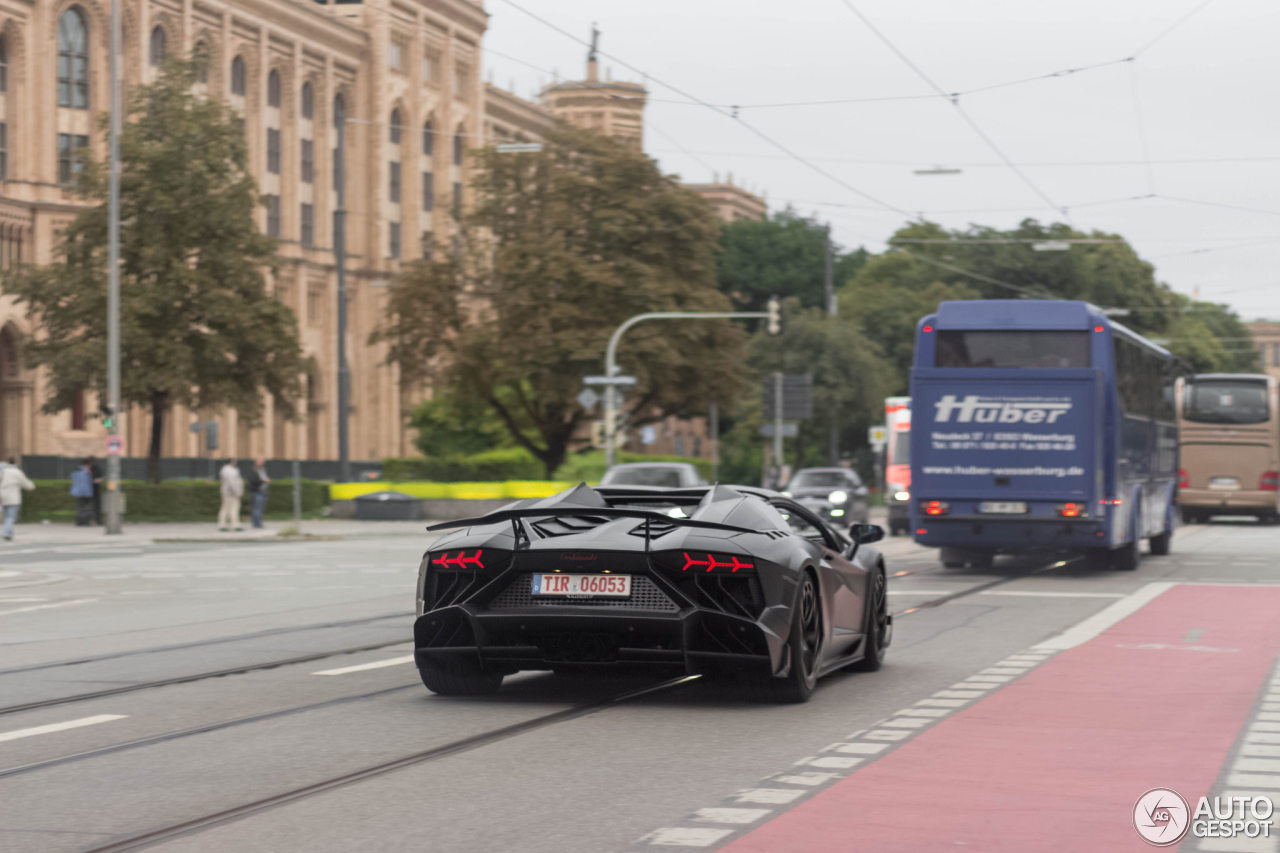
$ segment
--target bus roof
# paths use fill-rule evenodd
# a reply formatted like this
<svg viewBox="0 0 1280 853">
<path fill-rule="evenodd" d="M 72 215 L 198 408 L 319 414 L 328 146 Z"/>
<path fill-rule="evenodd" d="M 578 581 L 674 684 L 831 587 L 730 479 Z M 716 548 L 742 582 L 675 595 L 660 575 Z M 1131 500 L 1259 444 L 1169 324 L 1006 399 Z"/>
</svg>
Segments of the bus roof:
<svg viewBox="0 0 1280 853">
<path fill-rule="evenodd" d="M 1076 300 L 1044 300 L 1018 299 L 1014 300 L 958 300 L 941 302 L 932 322 L 941 330 L 969 330 L 994 331 L 1006 329 L 1071 330 L 1088 330 L 1100 324 L 1165 357 L 1175 358 L 1169 351 L 1110 318 L 1099 308 L 1087 302 Z"/>
</svg>

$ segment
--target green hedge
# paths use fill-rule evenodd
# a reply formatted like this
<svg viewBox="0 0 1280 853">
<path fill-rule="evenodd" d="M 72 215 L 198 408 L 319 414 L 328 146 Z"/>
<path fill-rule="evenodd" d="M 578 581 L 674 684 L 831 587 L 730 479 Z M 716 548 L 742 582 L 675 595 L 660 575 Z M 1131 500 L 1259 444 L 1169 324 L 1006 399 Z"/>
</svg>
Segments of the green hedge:
<svg viewBox="0 0 1280 853">
<path fill-rule="evenodd" d="M 175 480 L 156 484 L 126 480 L 121 482 L 126 498 L 126 519 L 154 521 L 212 521 L 216 518 L 221 502 L 220 484 L 202 480 Z M 76 500 L 69 495 L 70 481 L 65 479 L 34 480 L 37 489 L 24 493 L 22 521 L 74 520 Z M 328 482 L 304 480 L 300 482 L 303 515 L 315 515 L 328 505 Z M 266 511 L 267 515 L 288 516 L 292 515 L 292 480 L 277 480 L 270 490 Z M 246 514 L 250 506 L 247 494 L 243 503 Z"/>
<path fill-rule="evenodd" d="M 391 481 L 482 482 L 543 479 L 543 464 L 523 448 L 501 448 L 468 455 L 451 455 L 384 459 L 382 478 Z"/>
</svg>

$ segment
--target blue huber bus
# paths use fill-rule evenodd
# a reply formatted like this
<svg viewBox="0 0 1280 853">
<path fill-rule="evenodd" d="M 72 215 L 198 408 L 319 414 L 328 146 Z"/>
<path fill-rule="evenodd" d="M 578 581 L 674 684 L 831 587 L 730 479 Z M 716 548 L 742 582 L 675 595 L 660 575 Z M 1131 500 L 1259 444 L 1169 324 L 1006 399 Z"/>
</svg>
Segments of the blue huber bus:
<svg viewBox="0 0 1280 853">
<path fill-rule="evenodd" d="M 911 438 L 912 526 L 916 543 L 941 548 L 941 562 L 950 567 L 989 567 L 995 554 L 1041 550 L 1081 552 L 1118 569 L 1135 569 L 1139 560 L 1139 540 L 1148 538 L 1151 554 L 1168 554 L 1175 522 L 1178 478 L 1178 442 L 1172 389 L 1180 364 L 1172 354 L 1106 317 L 1098 308 L 1083 302 L 1038 300 L 974 300 L 946 302 L 919 323 L 910 380 L 913 414 Z"/>
</svg>

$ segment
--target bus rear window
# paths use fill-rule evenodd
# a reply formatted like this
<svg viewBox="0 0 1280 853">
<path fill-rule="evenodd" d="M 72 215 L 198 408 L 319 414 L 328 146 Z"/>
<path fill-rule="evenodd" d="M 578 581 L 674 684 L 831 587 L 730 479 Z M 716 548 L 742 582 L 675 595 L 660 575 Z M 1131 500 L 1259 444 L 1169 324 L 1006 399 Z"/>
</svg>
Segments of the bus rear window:
<svg viewBox="0 0 1280 853">
<path fill-rule="evenodd" d="M 952 368 L 1090 368 L 1090 333 L 1086 331 L 1012 330 L 990 331 L 967 331 L 954 330 L 937 332 L 934 366 Z"/>
<path fill-rule="evenodd" d="M 1267 384 L 1265 380 L 1209 380 L 1189 383 L 1186 389 L 1183 408 L 1184 420 L 1200 423 L 1229 424 L 1249 424 L 1264 423 L 1270 419 Z"/>
</svg>

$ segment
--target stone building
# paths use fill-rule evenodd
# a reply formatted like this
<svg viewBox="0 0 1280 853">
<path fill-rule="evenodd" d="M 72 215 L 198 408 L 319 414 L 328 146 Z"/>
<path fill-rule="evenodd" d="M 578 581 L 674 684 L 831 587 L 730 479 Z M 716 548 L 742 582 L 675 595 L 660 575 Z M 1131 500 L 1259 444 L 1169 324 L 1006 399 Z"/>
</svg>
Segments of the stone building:
<svg viewBox="0 0 1280 853">
<path fill-rule="evenodd" d="M 1266 373 L 1280 379 L 1280 322 L 1263 320 L 1244 323 L 1252 338 L 1252 342 L 1259 355 L 1258 364 Z"/>
<path fill-rule="evenodd" d="M 124 86 L 152 79 L 167 56 L 202 51 L 210 61 L 199 87 L 211 97 L 225 98 L 245 117 L 251 171 L 269 202 L 258 213 L 261 228 L 281 239 L 279 270 L 267 284 L 297 315 L 304 351 L 314 360 L 299 421 L 287 421 L 267 406 L 264 423 L 250 429 L 233 411 L 173 412 L 162 440 L 163 456 L 200 457 L 202 440 L 188 428 L 196 421 L 218 421 L 223 456 L 335 460 L 337 453 L 336 273 L 332 225 L 335 206 L 335 116 L 345 115 L 348 321 L 347 350 L 351 372 L 350 455 L 354 462 L 414 452 L 405 420 L 417 395 L 401 385 L 396 367 L 384 364 L 384 350 L 366 343 L 384 313 L 388 282 L 403 263 L 449 237 L 452 207 L 468 203 L 468 151 L 494 139 L 538 139 L 560 116 L 640 144 L 645 90 L 637 84 L 600 82 L 591 62 L 586 82 L 552 84 L 537 104 L 483 82 L 480 52 L 488 16 L 479 0 L 339 0 L 330 4 L 284 0 L 122 0 Z M 96 118 L 108 108 L 109 0 L 0 0 L 0 273 L 20 263 L 50 263 L 58 234 L 83 203 L 70 188 L 78 166 L 74 152 L 87 144 L 100 157 L 107 147 Z M 0 455 L 76 455 L 103 450 L 97 400 L 85 399 L 57 415 L 41 415 L 45 378 L 22 363 L 23 342 L 41 331 L 8 297 L 0 296 Z M 145 413 L 131 410 L 120 417 L 128 457 L 145 455 L 151 423 Z"/>
</svg>

